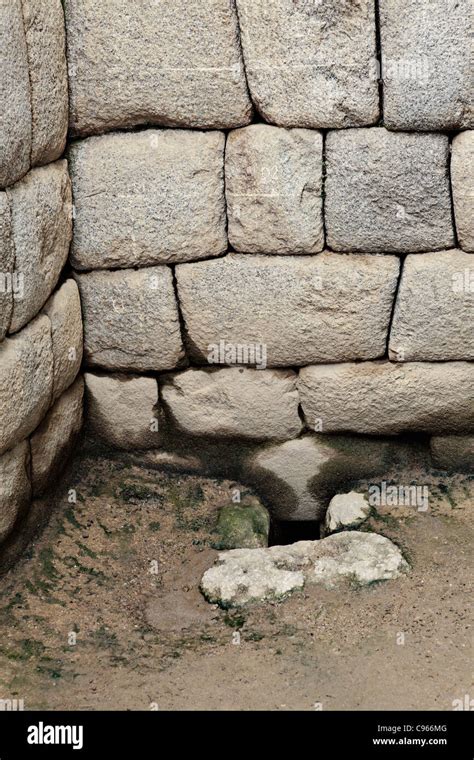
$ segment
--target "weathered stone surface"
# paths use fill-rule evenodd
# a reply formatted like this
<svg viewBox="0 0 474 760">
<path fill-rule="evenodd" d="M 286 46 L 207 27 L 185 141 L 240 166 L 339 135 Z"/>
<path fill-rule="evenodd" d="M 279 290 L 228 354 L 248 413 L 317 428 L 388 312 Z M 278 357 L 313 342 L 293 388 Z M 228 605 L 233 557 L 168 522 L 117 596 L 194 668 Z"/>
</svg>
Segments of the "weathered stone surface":
<svg viewBox="0 0 474 760">
<path fill-rule="evenodd" d="M 275 546 L 264 549 L 237 549 L 220 553 L 214 566 L 205 572 L 201 581 L 201 590 L 208 601 L 226 607 L 243 605 L 249 602 L 283 597 L 307 584 L 317 584 L 332 589 L 345 582 L 361 586 L 384 580 L 395 579 L 410 569 L 397 546 L 387 538 L 376 534 L 351 531 L 336 534 L 319 541 L 303 541 L 285 546 Z"/>
<path fill-rule="evenodd" d="M 169 410 L 172 419 L 180 429 L 191 435 L 284 440 L 298 436 L 302 426 L 298 413 L 298 395 L 296 389 L 296 374 L 290 370 L 262 370 L 239 367 L 230 367 L 223 369 L 206 371 L 193 368 L 173 376 L 164 382 L 162 389 L 162 398 Z"/>
<path fill-rule="evenodd" d="M 331 131 L 326 139 L 326 154 L 327 168 L 325 214 L 328 247 L 334 250 L 369 252 L 411 252 L 432 251 L 454 246 L 448 166 L 449 140 L 445 134 L 414 134 L 391 132 L 383 128 Z"/>
<path fill-rule="evenodd" d="M 0 456 L 0 542 L 4 540 L 10 533 L 15 523 L 17 518 L 28 505 L 31 497 L 31 486 L 29 478 L 29 472 L 30 450 L 28 441 L 23 441 L 14 448 Z"/>
<path fill-rule="evenodd" d="M 262 256 L 230 255 L 218 260 L 179 265 L 176 269 L 180 302 L 190 341 L 190 352 L 199 361 L 206 360 L 210 345 L 217 345 L 222 340 L 237 345 L 264 344 L 267 354 L 267 366 L 294 366 L 314 362 L 377 358 L 385 353 L 387 332 L 400 263 L 397 258 L 323 253 L 315 257 Z"/>
<path fill-rule="evenodd" d="M 83 335 L 81 305 L 78 287 L 74 279 L 69 279 L 54 293 L 45 305 L 44 310 L 51 322 L 52 347 L 54 360 L 53 400 L 58 399 L 74 380 L 81 366 L 83 351 Z"/>
<path fill-rule="evenodd" d="M 2 341 L 9 329 L 13 307 L 13 287 L 14 253 L 12 237 L 10 207 L 7 194 L 4 192 L 0 192 L 0 341 Z"/>
<path fill-rule="evenodd" d="M 166 266 L 142 269 L 138 271 L 128 270 L 108 272 L 93 272 L 76 276 L 81 296 L 84 326 L 84 355 L 88 365 L 114 370 L 132 370 L 141 371 L 174 369 L 181 362 L 183 355 L 179 321 L 171 270 Z"/>
<path fill-rule="evenodd" d="M 154 378 L 123 375 L 100 375 L 86 372 L 85 377 L 88 412 L 87 421 L 91 433 L 110 445 L 118 448 L 131 450 L 152 448 L 159 445 L 158 414 L 158 385 Z"/>
<path fill-rule="evenodd" d="M 82 425 L 84 381 L 80 376 L 73 385 L 68 388 L 56 402 L 40 425 L 34 432 L 30 439 L 31 451 L 32 477 L 33 495 L 37 496 L 43 493 L 51 486 L 71 452 Z"/>
<path fill-rule="evenodd" d="M 473 206 L 474 192 L 474 130 L 468 130 L 455 136 L 452 143 L 451 177 L 456 227 L 459 241 L 461 248 L 470 252 L 474 252 L 474 210 Z"/>
<path fill-rule="evenodd" d="M 31 161 L 32 165 L 45 164 L 58 159 L 64 151 L 68 124 L 68 95 L 64 16 L 61 0 L 22 0 L 28 59 L 31 95 L 32 129 L 32 146 Z"/>
<path fill-rule="evenodd" d="M 229 224 L 229 242 L 236 251 L 254 253 L 301 254 L 320 252 L 324 246 L 324 235 L 322 211 L 322 151 L 323 143 L 321 133 L 313 130 L 295 129 L 287 130 L 263 124 L 255 124 L 248 127 L 231 132 L 227 139 L 225 168 L 227 205 Z"/>
<path fill-rule="evenodd" d="M 50 404 L 53 384 L 53 359 L 49 319 L 42 314 L 17 335 L 4 340 L 0 347 L 0 455 L 31 433 L 43 418 Z"/>
<path fill-rule="evenodd" d="M 216 529 L 218 536 L 218 549 L 260 548 L 268 546 L 268 542 L 270 526 L 270 515 L 263 505 L 258 504 L 230 504 L 225 506 L 220 510 Z"/>
<path fill-rule="evenodd" d="M 140 12 L 131 12 L 129 0 L 67 0 L 65 8 L 68 37 L 69 82 L 71 103 L 70 125 L 74 133 L 84 135 L 145 123 L 200 128 L 230 128 L 248 123 L 251 117 L 251 109 L 242 62 L 237 20 L 234 3 L 227 0 L 176 0 L 172 3 L 162 2 L 140 3 Z"/>
<path fill-rule="evenodd" d="M 407 256 L 404 262 L 390 335 L 389 356 L 394 361 L 425 361 L 474 360 L 474 331 L 472 321 L 474 306 L 474 259 L 471 254 L 456 250 Z"/>
<path fill-rule="evenodd" d="M 61 271 L 67 259 L 72 232 L 72 207 L 71 188 L 66 161 L 59 161 L 47 166 L 34 169 L 8 191 L 11 204 L 12 224 L 15 252 L 15 270 L 22 275 L 24 285 L 21 297 L 14 297 L 13 314 L 10 328 L 11 332 L 16 332 L 31 320 L 42 307 L 56 285 Z"/>
<path fill-rule="evenodd" d="M 430 441 L 431 454 L 433 463 L 436 467 L 450 471 L 463 471 L 474 472 L 474 435 L 469 436 L 433 436 Z"/>
<path fill-rule="evenodd" d="M 186 261 L 221 254 L 227 248 L 226 215 L 224 192 L 224 134 L 220 132 L 194 132 L 186 130 L 148 130 L 138 133 L 106 135 L 74 143 L 69 151 L 76 217 L 72 250 L 72 264 L 79 269 L 114 268 Z"/>
<path fill-rule="evenodd" d="M 265 503 L 269 505 L 273 518 L 280 520 L 323 520 L 330 500 L 335 493 L 354 479 L 374 476 L 387 470 L 396 458 L 397 452 L 394 446 L 385 441 L 358 438 L 318 435 L 308 435 L 295 440 L 265 447 L 249 455 L 242 465 L 242 476 L 255 487 Z"/>
<path fill-rule="evenodd" d="M 337 531 L 351 528 L 353 529 L 361 525 L 369 516 L 371 508 L 364 494 L 352 491 L 346 494 L 337 494 L 332 498 L 326 513 L 322 535 L 328 535 Z"/>
<path fill-rule="evenodd" d="M 312 425 L 315 417 L 322 419 L 324 432 L 350 432 L 388 435 L 411 431 L 431 433 L 467 433 L 474 430 L 474 365 L 466 362 L 422 363 L 416 362 L 401 364 L 383 361 L 355 364 L 349 363 L 306 367 L 300 370 L 298 385 L 301 402 L 308 425 Z"/>
<path fill-rule="evenodd" d="M 451 130 L 472 124 L 470 101 L 472 96 L 471 53 L 472 0 L 384 0 L 380 4 L 380 23 L 384 101 L 384 122 L 389 129 L 426 130 Z"/>
<path fill-rule="evenodd" d="M 30 89 L 26 43 L 23 22 L 21 0 L 0 0 L 0 112 L 1 116 L 0 131 L 0 188 L 12 184 L 28 171 L 30 164 L 31 138 L 31 120 Z"/>
<path fill-rule="evenodd" d="M 372 124 L 378 120 L 379 106 L 376 67 L 376 45 L 374 3 L 369 0 L 325 0 L 321 3 L 308 0 L 237 0 L 243 50 L 248 82 L 253 101 L 265 120 L 283 126 L 318 127 L 343 127 Z"/>
</svg>

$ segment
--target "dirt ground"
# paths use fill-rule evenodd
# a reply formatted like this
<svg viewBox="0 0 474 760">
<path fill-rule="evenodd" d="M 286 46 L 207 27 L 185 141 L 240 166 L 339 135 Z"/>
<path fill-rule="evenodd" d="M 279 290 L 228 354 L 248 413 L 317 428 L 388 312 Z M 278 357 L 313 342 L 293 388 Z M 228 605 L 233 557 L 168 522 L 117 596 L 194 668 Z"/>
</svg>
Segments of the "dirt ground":
<svg viewBox="0 0 474 760">
<path fill-rule="evenodd" d="M 474 500 L 472 477 L 457 475 L 449 479 L 433 471 L 422 475 L 431 492 L 429 512 L 397 507 L 371 521 L 371 528 L 397 541 L 412 566 L 410 574 L 398 580 L 359 589 L 348 587 L 332 592 L 314 586 L 285 600 L 227 612 L 205 602 L 198 589 L 200 577 L 216 555 L 214 530 L 218 508 L 229 501 L 232 482 L 165 473 L 133 463 L 124 453 L 98 459 L 87 453 L 78 456 L 66 480 L 58 485 L 55 510 L 47 528 L 15 568 L 0 580 L 0 698 L 24 699 L 25 709 L 205 709 L 270 710 L 453 709 L 453 702 L 472 692 L 472 642 L 470 610 L 472 599 Z M 397 473 L 398 482 L 420 481 L 420 472 Z M 76 489 L 77 503 L 69 503 L 70 489 Z"/>
</svg>

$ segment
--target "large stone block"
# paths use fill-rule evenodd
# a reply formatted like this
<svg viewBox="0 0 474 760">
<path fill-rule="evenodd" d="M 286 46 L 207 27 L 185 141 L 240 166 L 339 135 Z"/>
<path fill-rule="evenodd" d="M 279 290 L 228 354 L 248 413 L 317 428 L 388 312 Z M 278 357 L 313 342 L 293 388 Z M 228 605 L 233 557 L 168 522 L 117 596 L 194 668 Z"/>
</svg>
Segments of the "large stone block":
<svg viewBox="0 0 474 760">
<path fill-rule="evenodd" d="M 400 263 L 396 257 L 341 255 L 326 252 L 314 257 L 230 255 L 217 260 L 180 265 L 176 268 L 179 298 L 189 340 L 189 349 L 196 360 L 205 362 L 212 347 L 224 342 L 236 347 L 264 346 L 267 366 L 292 366 L 318 362 L 377 358 L 385 354 L 388 327 Z"/>
<path fill-rule="evenodd" d="M 433 436 L 430 441 L 430 446 L 433 463 L 436 467 L 450 471 L 466 471 L 474 473 L 474 435 L 469 436 Z"/>
<path fill-rule="evenodd" d="M 81 376 L 56 402 L 40 425 L 34 432 L 30 439 L 31 451 L 32 477 L 33 495 L 38 496 L 45 492 L 54 482 L 66 460 L 72 451 L 82 425 L 84 380 Z"/>
<path fill-rule="evenodd" d="M 445 134 L 413 134 L 390 132 L 383 128 L 331 131 L 327 136 L 326 147 L 327 169 L 325 215 L 328 247 L 338 251 L 347 250 L 365 252 L 410 252 L 433 251 L 454 246 L 448 165 L 449 155 L 449 140 Z"/>
<path fill-rule="evenodd" d="M 321 421 L 323 432 L 351 432 L 369 434 L 396 434 L 404 432 L 449 433 L 468 433 L 474 431 L 474 364 L 465 362 L 421 363 L 396 364 L 383 361 L 354 364 L 337 364 L 306 367 L 300 370 L 298 386 L 303 412 L 308 425 L 312 428 L 315 420 Z"/>
<path fill-rule="evenodd" d="M 226 215 L 224 192 L 224 134 L 220 132 L 195 132 L 184 130 L 147 130 L 139 133 L 107 135 L 73 143 L 70 150 L 70 161 L 74 195 L 75 223 L 71 262 L 77 269 L 119 268 L 185 261 L 221 254 L 227 248 Z"/>
<path fill-rule="evenodd" d="M 452 143 L 451 176 L 456 227 L 459 243 L 462 249 L 474 253 L 474 130 L 467 130 L 455 136 Z"/>
<path fill-rule="evenodd" d="M 11 533 L 17 519 L 28 506 L 31 496 L 31 486 L 29 478 L 30 460 L 30 450 L 28 441 L 23 441 L 14 448 L 0 456 L 0 543 Z"/>
<path fill-rule="evenodd" d="M 474 259 L 471 254 L 456 250 L 407 256 L 404 262 L 391 329 L 389 345 L 389 357 L 396 361 L 425 361 L 474 360 L 474 331 L 472 321 L 474 310 Z"/>
<path fill-rule="evenodd" d="M 379 103 L 376 68 L 376 39 L 374 5 L 373 0 L 326 0 L 322 2 L 310 0 L 237 0 L 247 78 L 253 101 L 265 120 L 283 126 L 336 128 L 372 124 L 378 120 Z"/>
<path fill-rule="evenodd" d="M 9 329 L 13 308 L 13 292 L 15 284 L 14 276 L 14 252 L 11 225 L 11 217 L 10 206 L 7 194 L 4 192 L 0 192 L 0 342 L 2 341 Z"/>
<path fill-rule="evenodd" d="M 100 271 L 75 276 L 80 289 L 84 326 L 84 355 L 88 366 L 116 370 L 156 371 L 175 369 L 183 360 L 183 353 L 178 312 L 174 290 L 171 268 L 163 266 L 138 270 Z"/>
<path fill-rule="evenodd" d="M 175 0 L 171 2 L 141 2 L 139 10 L 131 9 L 129 0 L 66 0 L 65 8 L 68 39 L 69 84 L 71 103 L 70 125 L 74 133 L 84 135 L 141 124 L 203 128 L 230 128 L 248 123 L 251 117 L 251 108 L 242 61 L 235 5 L 227 0 Z"/>
<path fill-rule="evenodd" d="M 0 127 L 0 188 L 13 184 L 29 170 L 32 134 L 29 75 L 26 42 L 23 21 L 21 0 L 0 0 L 0 112 L 1 116 Z"/>
<path fill-rule="evenodd" d="M 218 370 L 206 370 L 190 369 L 165 380 L 161 390 L 163 402 L 167 405 L 171 417 L 178 428 L 192 435 L 231 438 L 270 439 L 283 440 L 296 437 L 300 433 L 302 425 L 298 412 L 298 394 L 296 388 L 296 374 L 290 370 L 263 370 L 238 367 L 230 367 Z"/>
<path fill-rule="evenodd" d="M 157 382 L 154 378 L 123 375 L 100 375 L 92 373 L 85 373 L 87 407 L 87 419 L 90 432 L 108 444 L 117 448 L 130 450 L 154 448 L 159 445 L 158 407 L 159 403 Z"/>
<path fill-rule="evenodd" d="M 11 338 L 6 338 L 0 346 L 0 454 L 12 447 L 32 432 L 43 418 L 50 404 L 53 385 L 53 358 L 51 340 L 51 327 L 49 319 L 42 314 L 19 333 Z"/>
<path fill-rule="evenodd" d="M 424 130 L 449 130 L 472 125 L 472 114 L 470 103 L 472 96 L 471 51 L 472 1 L 468 0 L 384 0 L 379 4 L 384 100 L 384 122 L 389 129 Z"/>
<path fill-rule="evenodd" d="M 31 161 L 32 165 L 45 164 L 58 159 L 64 151 L 68 124 L 68 94 L 64 15 L 61 0 L 22 0 L 28 59 L 31 96 L 32 138 Z"/>
<path fill-rule="evenodd" d="M 227 140 L 225 173 L 226 179 L 226 194 L 229 224 L 229 241 L 234 249 L 241 252 L 287 254 L 309 254 L 321 251 L 324 246 L 324 234 L 322 208 L 322 156 L 323 142 L 321 133 L 313 130 L 295 129 L 288 130 L 261 124 L 256 124 L 230 133 Z"/>
<path fill-rule="evenodd" d="M 78 287 L 74 279 L 69 279 L 53 294 L 44 307 L 44 312 L 49 317 L 51 324 L 52 347 L 54 360 L 53 400 L 59 398 L 75 379 L 81 366 L 83 351 L 83 332 L 81 306 Z"/>
<path fill-rule="evenodd" d="M 16 332 L 29 322 L 40 310 L 56 285 L 62 269 L 67 259 L 72 232 L 72 207 L 71 188 L 66 161 L 59 161 L 53 164 L 31 170 L 25 177 L 7 191 L 11 203 L 12 227 L 15 251 L 15 270 L 22 279 L 23 285 L 21 295 L 14 297 L 12 318 L 10 328 L 10 332 Z"/>
</svg>

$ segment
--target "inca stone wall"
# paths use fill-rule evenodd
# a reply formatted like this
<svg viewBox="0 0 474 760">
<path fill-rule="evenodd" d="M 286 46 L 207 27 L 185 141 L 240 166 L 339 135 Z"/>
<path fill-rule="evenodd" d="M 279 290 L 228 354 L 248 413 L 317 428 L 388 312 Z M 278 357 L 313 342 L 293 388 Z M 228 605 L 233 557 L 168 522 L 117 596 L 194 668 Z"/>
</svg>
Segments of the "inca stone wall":
<svg viewBox="0 0 474 760">
<path fill-rule="evenodd" d="M 2 53 L 6 75 L 0 83 L 0 97 L 9 106 L 0 139 L 0 250 L 4 270 L 26 275 L 23 301 L 2 292 L 1 396 L 8 399 L 0 442 L 11 485 L 19 480 L 18 462 L 34 456 L 23 489 L 7 486 L 27 500 L 31 484 L 41 492 L 60 449 L 78 425 L 80 382 L 73 383 L 81 358 L 79 346 L 73 364 L 65 356 L 80 341 L 82 303 L 88 433 L 115 447 L 154 451 L 158 463 L 178 453 L 190 467 L 224 469 L 233 463 L 236 475 L 255 484 L 280 519 L 321 519 L 333 481 L 383 471 L 404 434 L 423 434 L 437 467 L 472 468 L 474 425 L 474 294 L 473 157 L 474 147 L 470 66 L 471 0 L 143 0 L 138 11 L 129 0 L 64 0 L 69 88 L 67 112 L 62 12 L 58 0 L 3 0 Z M 74 273 L 52 297 L 67 257 L 72 215 L 74 226 L 69 262 Z M 70 140 L 63 157 L 68 112 Z M 73 213 L 68 212 L 70 169 Z"/>
<path fill-rule="evenodd" d="M 76 283 L 65 272 L 72 232 L 72 194 L 67 162 L 63 157 L 66 141 L 68 117 L 68 97 L 64 18 L 61 0 L 0 0 L 0 416 L 0 540 L 2 547 L 0 562 L 3 566 L 39 524 L 42 509 L 39 501 L 51 486 L 82 425 L 83 380 L 78 375 L 82 360 L 83 335 L 80 299 Z"/>
</svg>

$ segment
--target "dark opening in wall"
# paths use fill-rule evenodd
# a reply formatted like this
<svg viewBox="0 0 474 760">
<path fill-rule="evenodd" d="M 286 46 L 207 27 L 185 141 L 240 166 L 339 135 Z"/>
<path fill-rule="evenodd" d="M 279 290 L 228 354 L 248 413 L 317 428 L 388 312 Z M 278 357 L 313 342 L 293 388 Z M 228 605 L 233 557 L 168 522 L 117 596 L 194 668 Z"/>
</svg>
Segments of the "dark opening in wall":
<svg viewBox="0 0 474 760">
<path fill-rule="evenodd" d="M 299 541 L 312 541 L 320 539 L 320 523 L 317 521 L 272 521 L 269 540 L 269 545 L 287 545 L 295 543 Z"/>
</svg>

